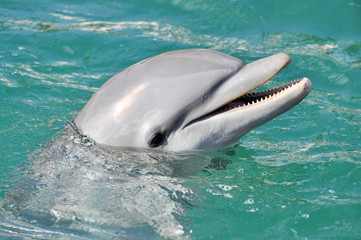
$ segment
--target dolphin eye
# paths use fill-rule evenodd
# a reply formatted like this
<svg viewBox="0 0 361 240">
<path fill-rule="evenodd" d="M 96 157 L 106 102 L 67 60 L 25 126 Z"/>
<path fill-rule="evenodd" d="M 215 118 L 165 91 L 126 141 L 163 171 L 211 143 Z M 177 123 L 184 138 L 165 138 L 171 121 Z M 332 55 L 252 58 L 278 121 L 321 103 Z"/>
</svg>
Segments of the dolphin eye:
<svg viewBox="0 0 361 240">
<path fill-rule="evenodd" d="M 159 146 L 164 140 L 164 135 L 162 133 L 158 132 L 154 134 L 149 141 L 149 143 L 148 141 L 150 147 L 154 148 Z"/>
</svg>

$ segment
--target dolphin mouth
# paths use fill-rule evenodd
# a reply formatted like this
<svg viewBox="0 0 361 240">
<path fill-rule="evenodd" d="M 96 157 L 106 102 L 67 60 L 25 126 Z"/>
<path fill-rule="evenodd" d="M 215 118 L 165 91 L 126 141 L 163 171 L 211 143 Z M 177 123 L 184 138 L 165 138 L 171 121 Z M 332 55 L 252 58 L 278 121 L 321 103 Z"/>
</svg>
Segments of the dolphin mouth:
<svg viewBox="0 0 361 240">
<path fill-rule="evenodd" d="M 205 116 L 205 117 L 220 114 L 236 108 L 239 108 L 249 106 L 256 104 L 261 104 L 265 102 L 271 98 L 273 98 L 282 93 L 295 86 L 305 79 L 306 78 L 300 78 L 302 79 L 292 81 L 287 83 L 283 85 L 272 89 L 261 91 L 253 92 L 249 92 L 230 102 L 222 106 L 210 113 Z"/>
<path fill-rule="evenodd" d="M 311 88 L 311 83 L 309 79 L 303 76 L 303 78 L 289 82 L 285 84 L 275 88 L 261 91 L 253 91 L 259 87 L 257 87 L 250 91 L 227 103 L 208 113 L 189 122 L 184 128 L 194 123 L 208 119 L 231 111 L 236 111 L 241 110 L 247 108 L 254 107 L 258 105 L 264 104 L 277 98 L 281 95 L 286 94 L 291 90 L 298 87 L 302 87 L 304 88 L 303 92 L 305 96 L 308 94 Z"/>
</svg>

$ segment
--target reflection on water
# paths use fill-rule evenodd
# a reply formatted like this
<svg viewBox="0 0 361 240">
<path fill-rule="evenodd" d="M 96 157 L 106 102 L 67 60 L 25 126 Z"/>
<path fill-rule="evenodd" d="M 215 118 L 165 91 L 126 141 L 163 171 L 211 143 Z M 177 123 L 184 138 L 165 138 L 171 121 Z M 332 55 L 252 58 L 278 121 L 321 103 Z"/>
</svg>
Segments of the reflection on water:
<svg viewBox="0 0 361 240">
<path fill-rule="evenodd" d="M 38 153 L 34 153 L 31 166 L 26 169 L 22 180 L 12 189 L 6 193 L 3 211 L 11 212 L 13 216 L 3 219 L 2 230 L 8 229 L 21 232 L 27 231 L 31 234 L 44 233 L 54 234 L 64 231 L 76 235 L 93 234 L 104 237 L 114 236 L 142 238 L 173 238 L 184 237 L 184 231 L 180 221 L 185 207 L 192 207 L 193 195 L 192 189 L 188 187 L 185 181 L 186 177 L 197 172 L 209 162 L 204 155 L 192 154 L 175 155 L 168 152 L 141 152 L 136 150 L 126 149 L 122 151 L 98 146 L 85 137 L 78 134 L 70 122 L 61 133 Z"/>
</svg>

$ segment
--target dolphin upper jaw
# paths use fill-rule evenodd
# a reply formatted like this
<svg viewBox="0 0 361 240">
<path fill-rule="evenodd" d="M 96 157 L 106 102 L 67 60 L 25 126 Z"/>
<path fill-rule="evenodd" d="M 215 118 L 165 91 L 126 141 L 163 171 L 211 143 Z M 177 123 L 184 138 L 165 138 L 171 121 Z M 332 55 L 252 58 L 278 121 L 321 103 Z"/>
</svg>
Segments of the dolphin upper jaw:
<svg viewBox="0 0 361 240">
<path fill-rule="evenodd" d="M 207 95 L 200 103 L 200 108 L 192 114 L 190 114 L 184 123 L 183 127 L 187 125 L 195 119 L 199 118 L 209 113 L 251 91 L 262 85 L 271 79 L 291 62 L 291 57 L 284 53 L 280 53 L 240 66 L 238 71 L 226 77 L 224 81 L 215 88 L 213 92 Z"/>
</svg>

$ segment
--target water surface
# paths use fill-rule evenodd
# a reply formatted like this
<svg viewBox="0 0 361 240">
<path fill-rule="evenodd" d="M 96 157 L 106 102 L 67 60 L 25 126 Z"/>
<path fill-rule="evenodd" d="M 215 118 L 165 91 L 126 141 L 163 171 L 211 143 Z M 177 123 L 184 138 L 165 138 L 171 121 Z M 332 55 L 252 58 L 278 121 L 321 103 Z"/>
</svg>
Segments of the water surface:
<svg viewBox="0 0 361 240">
<path fill-rule="evenodd" d="M 0 212 L 0 238 L 18 239 L 34 236 L 40 239 L 55 238 L 81 239 L 114 238 L 161 238 L 168 235 L 162 229 L 181 229 L 190 239 L 315 239 L 319 238 L 356 239 L 361 235 L 361 175 L 360 158 L 361 114 L 360 106 L 361 94 L 361 1 L 317 1 L 184 1 L 176 0 L 140 1 L 30 1 L 17 0 L 0 2 L 0 199 L 3 203 Z M 304 76 L 311 78 L 313 89 L 309 96 L 296 108 L 249 133 L 233 148 L 193 159 L 206 164 L 192 168 L 198 170 L 190 173 L 185 162 L 170 167 L 162 162 L 154 165 L 150 164 L 131 166 L 115 163 L 121 156 L 107 154 L 61 132 L 54 137 L 77 110 L 81 109 L 93 93 L 111 76 L 129 66 L 148 57 L 168 51 L 189 48 L 206 48 L 215 49 L 249 62 L 279 52 L 289 53 L 293 59 L 291 64 L 266 85 L 270 88 Z M 145 198 L 137 206 L 139 217 L 132 209 L 130 225 L 124 225 L 125 209 L 116 204 L 118 194 L 133 190 L 142 185 L 148 200 L 157 195 L 168 211 L 145 206 L 152 203 Z M 145 219 L 153 219 L 148 209 L 158 209 L 155 215 L 163 212 L 173 225 L 168 228 L 161 224 L 150 225 Z M 134 170 L 138 180 L 128 188 L 123 177 L 117 170 L 127 166 Z M 33 206 L 32 211 L 17 213 L 13 208 L 30 209 L 23 206 Z M 70 192 L 77 208 L 69 210 Z M 10 201 L 11 196 L 37 196 Z M 100 201 L 93 204 L 84 204 L 88 198 Z M 92 161 L 83 163 L 87 154 L 93 155 Z M 173 157 L 155 155 L 156 161 Z M 39 203 L 48 203 L 41 214 Z M 85 190 L 84 194 L 76 194 L 80 187 Z M 183 168 L 180 174 L 174 174 L 174 170 Z M 136 156 L 153 156 L 138 152 Z M 47 201 L 58 195 L 57 201 Z M 59 173 L 58 178 L 49 175 Z M 107 186 L 113 188 L 114 196 Z M 102 196 L 110 202 L 101 201 Z"/>
</svg>

